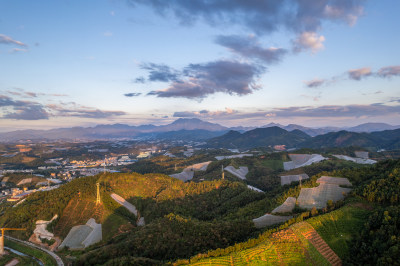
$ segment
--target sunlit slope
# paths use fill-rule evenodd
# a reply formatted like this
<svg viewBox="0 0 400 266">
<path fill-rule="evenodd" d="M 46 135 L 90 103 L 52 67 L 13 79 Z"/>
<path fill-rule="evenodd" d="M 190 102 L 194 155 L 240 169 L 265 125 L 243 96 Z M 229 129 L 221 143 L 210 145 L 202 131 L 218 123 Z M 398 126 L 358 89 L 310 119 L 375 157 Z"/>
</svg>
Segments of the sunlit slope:
<svg viewBox="0 0 400 266">
<path fill-rule="evenodd" d="M 303 233 L 309 231 L 309 225 L 304 222 L 272 234 L 268 239 L 252 248 L 242 250 L 237 252 L 233 252 L 225 256 L 206 258 L 190 264 L 191 265 L 331 265 L 317 250 L 310 242 Z"/>
<path fill-rule="evenodd" d="M 368 207 L 360 203 L 353 203 L 345 206 L 339 209 L 326 214 L 311 218 L 303 222 L 296 223 L 288 228 L 274 233 L 264 241 L 254 247 L 241 250 L 240 244 L 230 247 L 233 251 L 227 255 L 215 257 L 210 257 L 201 259 L 201 257 L 207 257 L 207 254 L 195 256 L 189 261 L 185 261 L 191 265 L 341 265 L 341 259 L 348 255 L 349 245 L 350 241 L 357 235 L 366 220 L 369 213 Z M 180 261 L 179 263 L 184 263 L 184 261 Z"/>
</svg>

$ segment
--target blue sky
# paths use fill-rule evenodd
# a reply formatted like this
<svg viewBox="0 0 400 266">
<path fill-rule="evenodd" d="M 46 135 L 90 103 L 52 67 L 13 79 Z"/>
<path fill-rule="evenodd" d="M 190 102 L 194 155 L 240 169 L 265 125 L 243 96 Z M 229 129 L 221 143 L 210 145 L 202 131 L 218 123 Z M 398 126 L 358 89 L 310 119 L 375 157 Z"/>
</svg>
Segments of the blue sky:
<svg viewBox="0 0 400 266">
<path fill-rule="evenodd" d="M 400 125 L 400 37 L 398 33 L 400 2 L 395 0 L 370 1 L 356 0 L 288 0 L 284 1 L 230 0 L 209 1 L 201 0 L 173 0 L 169 1 L 141 0 L 41 1 L 0 1 L 0 78 L 0 115 L 1 131 L 29 128 L 34 129 L 119 123 L 134 125 L 147 123 L 165 124 L 181 117 L 195 117 L 229 126 L 261 126 L 271 122 L 286 124 L 295 123 L 310 126 L 349 126 L 367 122 L 383 122 Z"/>
</svg>

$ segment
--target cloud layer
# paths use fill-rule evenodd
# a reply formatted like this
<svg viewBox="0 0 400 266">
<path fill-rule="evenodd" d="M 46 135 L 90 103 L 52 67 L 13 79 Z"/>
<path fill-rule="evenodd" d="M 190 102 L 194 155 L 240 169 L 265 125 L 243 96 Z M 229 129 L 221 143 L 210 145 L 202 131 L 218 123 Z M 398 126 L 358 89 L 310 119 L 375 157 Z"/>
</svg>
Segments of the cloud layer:
<svg viewBox="0 0 400 266">
<path fill-rule="evenodd" d="M 148 95 L 155 95 L 158 97 L 181 97 L 191 99 L 201 99 L 211 94 L 219 92 L 226 93 L 232 95 L 244 95 L 249 94 L 260 88 L 256 81 L 259 76 L 265 71 L 265 68 L 259 65 L 244 63 L 233 60 L 219 60 L 202 64 L 191 64 L 180 71 L 172 70 L 170 67 L 163 65 L 148 64 L 148 66 L 156 66 L 153 68 L 148 67 L 149 73 L 148 81 L 156 81 L 171 82 L 167 88 L 155 91 L 151 91 Z"/>
<path fill-rule="evenodd" d="M 377 72 L 373 72 L 370 67 L 365 67 L 356 69 L 352 69 L 347 71 L 342 75 L 335 76 L 329 79 L 318 79 L 318 78 L 304 82 L 308 88 L 312 88 L 321 87 L 321 86 L 330 84 L 342 79 L 346 79 L 345 76 L 346 76 L 351 80 L 360 81 L 368 77 L 387 78 L 391 78 L 395 77 L 400 76 L 400 66 L 388 66 L 380 68 Z"/>
<path fill-rule="evenodd" d="M 387 105 L 379 103 L 368 105 L 327 105 L 314 107 L 312 106 L 300 106 L 276 108 L 268 110 L 260 110 L 253 112 L 246 112 L 234 110 L 228 108 L 224 111 L 211 111 L 207 110 L 195 111 L 183 111 L 174 113 L 172 117 L 193 117 L 197 118 L 221 120 L 236 121 L 241 120 L 245 121 L 252 120 L 265 121 L 272 118 L 278 121 L 281 120 L 287 120 L 299 118 L 325 119 L 329 118 L 332 119 L 339 118 L 356 119 L 361 118 L 400 115 L 400 105 Z M 397 101 L 392 102 L 398 102 L 398 98 Z"/>
<path fill-rule="evenodd" d="M 0 95 L 0 108 L 2 115 L 0 119 L 30 120 L 39 120 L 48 119 L 51 117 L 70 117 L 93 118 L 109 118 L 109 117 L 125 115 L 125 112 L 117 111 L 105 111 L 93 108 L 78 105 L 74 103 L 52 104 L 44 105 L 38 102 L 20 100 L 16 100 L 6 95 Z M 32 95 L 31 97 L 37 97 Z"/>
<path fill-rule="evenodd" d="M 200 19 L 213 26 L 233 24 L 240 25 L 253 32 L 259 34 L 266 34 L 277 30 L 283 28 L 300 33 L 308 31 L 317 31 L 320 27 L 323 20 L 344 22 L 350 25 L 354 24 L 359 16 L 363 14 L 363 6 L 364 0 L 316 0 L 312 1 L 296 0 L 277 1 L 273 0 L 266 1 L 250 0 L 245 1 L 241 0 L 220 0 L 216 1 L 204 0 L 172 0 L 168 1 L 150 0 L 129 0 L 128 2 L 134 6 L 138 4 L 142 5 L 146 5 L 154 9 L 158 14 L 163 15 L 171 13 L 180 20 L 181 24 L 188 25 L 192 24 Z"/>
<path fill-rule="evenodd" d="M 216 43 L 229 49 L 233 52 L 243 57 L 248 58 L 255 59 L 260 61 L 265 64 L 270 64 L 275 63 L 281 61 L 283 56 L 288 53 L 286 49 L 272 47 L 268 48 L 263 48 L 259 43 L 255 36 L 245 37 L 236 35 L 232 35 L 228 36 L 221 35 L 216 38 Z"/>
</svg>

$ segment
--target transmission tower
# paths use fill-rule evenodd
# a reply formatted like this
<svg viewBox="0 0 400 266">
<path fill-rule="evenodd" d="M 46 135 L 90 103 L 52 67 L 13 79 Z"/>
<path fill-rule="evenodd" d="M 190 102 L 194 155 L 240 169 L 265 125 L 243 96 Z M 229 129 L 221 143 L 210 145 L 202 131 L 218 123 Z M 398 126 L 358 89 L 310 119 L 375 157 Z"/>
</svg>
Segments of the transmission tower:
<svg viewBox="0 0 400 266">
<path fill-rule="evenodd" d="M 97 192 L 96 205 L 100 204 L 101 202 L 100 196 L 100 192 L 99 187 L 100 187 L 100 183 L 97 182 L 96 184 L 97 188 Z"/>
<path fill-rule="evenodd" d="M 222 179 L 224 179 L 224 168 L 222 164 Z"/>
</svg>

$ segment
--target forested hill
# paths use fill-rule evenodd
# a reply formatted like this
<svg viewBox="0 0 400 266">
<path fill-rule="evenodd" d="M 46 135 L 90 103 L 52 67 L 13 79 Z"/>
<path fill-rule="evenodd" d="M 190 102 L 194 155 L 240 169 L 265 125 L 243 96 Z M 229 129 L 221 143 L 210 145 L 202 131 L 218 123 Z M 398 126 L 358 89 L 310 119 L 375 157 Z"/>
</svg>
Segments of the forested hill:
<svg viewBox="0 0 400 266">
<path fill-rule="evenodd" d="M 275 127 L 261 128 L 254 129 L 241 134 L 238 132 L 232 131 L 222 136 L 211 139 L 207 142 L 207 146 L 211 147 L 234 148 L 245 149 L 249 149 L 264 146 L 282 145 L 286 145 L 289 147 L 295 147 L 306 140 L 310 139 L 311 137 L 305 133 L 299 130 L 287 131 L 279 127 Z"/>
<path fill-rule="evenodd" d="M 312 137 L 300 130 L 287 131 L 278 127 L 270 127 L 268 128 L 259 128 L 242 133 L 231 131 L 221 136 L 209 139 L 206 146 L 209 147 L 236 148 L 244 150 L 259 147 L 265 147 L 277 145 L 286 145 L 287 148 L 313 148 L 318 149 L 322 148 L 351 147 L 349 146 L 368 148 L 373 150 L 384 149 L 400 149 L 400 129 L 380 131 L 381 132 L 363 133 L 351 132 L 343 130 L 336 132 L 332 132 Z"/>
<path fill-rule="evenodd" d="M 36 220 L 50 220 L 56 213 L 60 217 L 47 227 L 58 236 L 64 238 L 73 225 L 84 224 L 92 216 L 103 226 L 103 241 L 83 251 L 60 251 L 64 256 L 77 258 L 69 262 L 79 265 L 123 265 L 127 263 L 146 265 L 158 265 L 182 259 L 187 262 L 190 257 L 202 259 L 229 255 L 233 252 L 264 252 L 263 249 L 251 249 L 258 245 L 263 245 L 267 248 L 271 240 L 277 245 L 285 245 L 278 237 L 286 237 L 296 231 L 289 228 L 292 224 L 305 220 L 312 224 L 321 236 L 341 258 L 345 262 L 357 265 L 362 264 L 391 264 L 398 259 L 400 232 L 399 210 L 400 194 L 400 160 L 386 160 L 373 165 L 360 168 L 347 168 L 325 172 L 320 172 L 301 184 L 302 188 L 317 186 L 316 179 L 322 175 L 347 177 L 353 185 L 353 192 L 345 201 L 317 211 L 309 211 L 297 209 L 292 213 L 294 217 L 286 223 L 275 228 L 255 229 L 252 219 L 270 212 L 289 197 L 298 197 L 300 190 L 299 183 L 275 188 L 266 193 L 253 192 L 243 183 L 220 180 L 184 183 L 165 175 L 157 174 L 116 173 L 76 179 L 52 191 L 35 193 L 30 196 L 22 203 L 15 207 L 4 208 L 0 220 L 0 227 L 23 227 L 29 229 L 25 232 L 10 232 L 10 234 L 27 240 L 32 234 Z M 117 193 L 136 206 L 140 217 L 144 217 L 146 226 L 136 226 L 137 217 L 118 204 L 110 197 L 110 193 Z M 96 192 L 96 181 L 101 184 L 101 205 L 95 206 Z M 300 258 L 304 257 L 304 253 L 287 253 Z M 310 249 L 314 258 L 321 259 L 315 250 Z M 297 246 L 298 242 L 294 242 L 292 252 Z M 290 258 L 282 264 L 290 264 Z"/>
<path fill-rule="evenodd" d="M 211 265 L 215 264 L 224 265 L 238 265 L 251 262 L 256 263 L 274 263 L 286 265 L 318 262 L 317 265 L 329 265 L 328 261 L 324 261 L 303 237 L 307 235 L 310 229 L 315 230 L 338 256 L 345 265 L 397 265 L 400 259 L 400 160 L 387 160 L 376 164 L 358 169 L 345 169 L 322 173 L 318 175 L 326 175 L 346 177 L 355 185 L 354 190 L 344 202 L 344 206 L 334 211 L 308 219 L 309 212 L 305 212 L 276 229 L 270 229 L 261 234 L 257 238 L 222 249 L 211 250 L 206 253 L 196 255 L 188 260 L 179 260 L 176 265 L 188 264 L 193 263 L 197 265 Z M 305 218 L 308 223 L 300 223 Z M 323 248 L 321 255 L 328 249 Z M 319 239 L 318 245 L 322 245 Z"/>
</svg>

